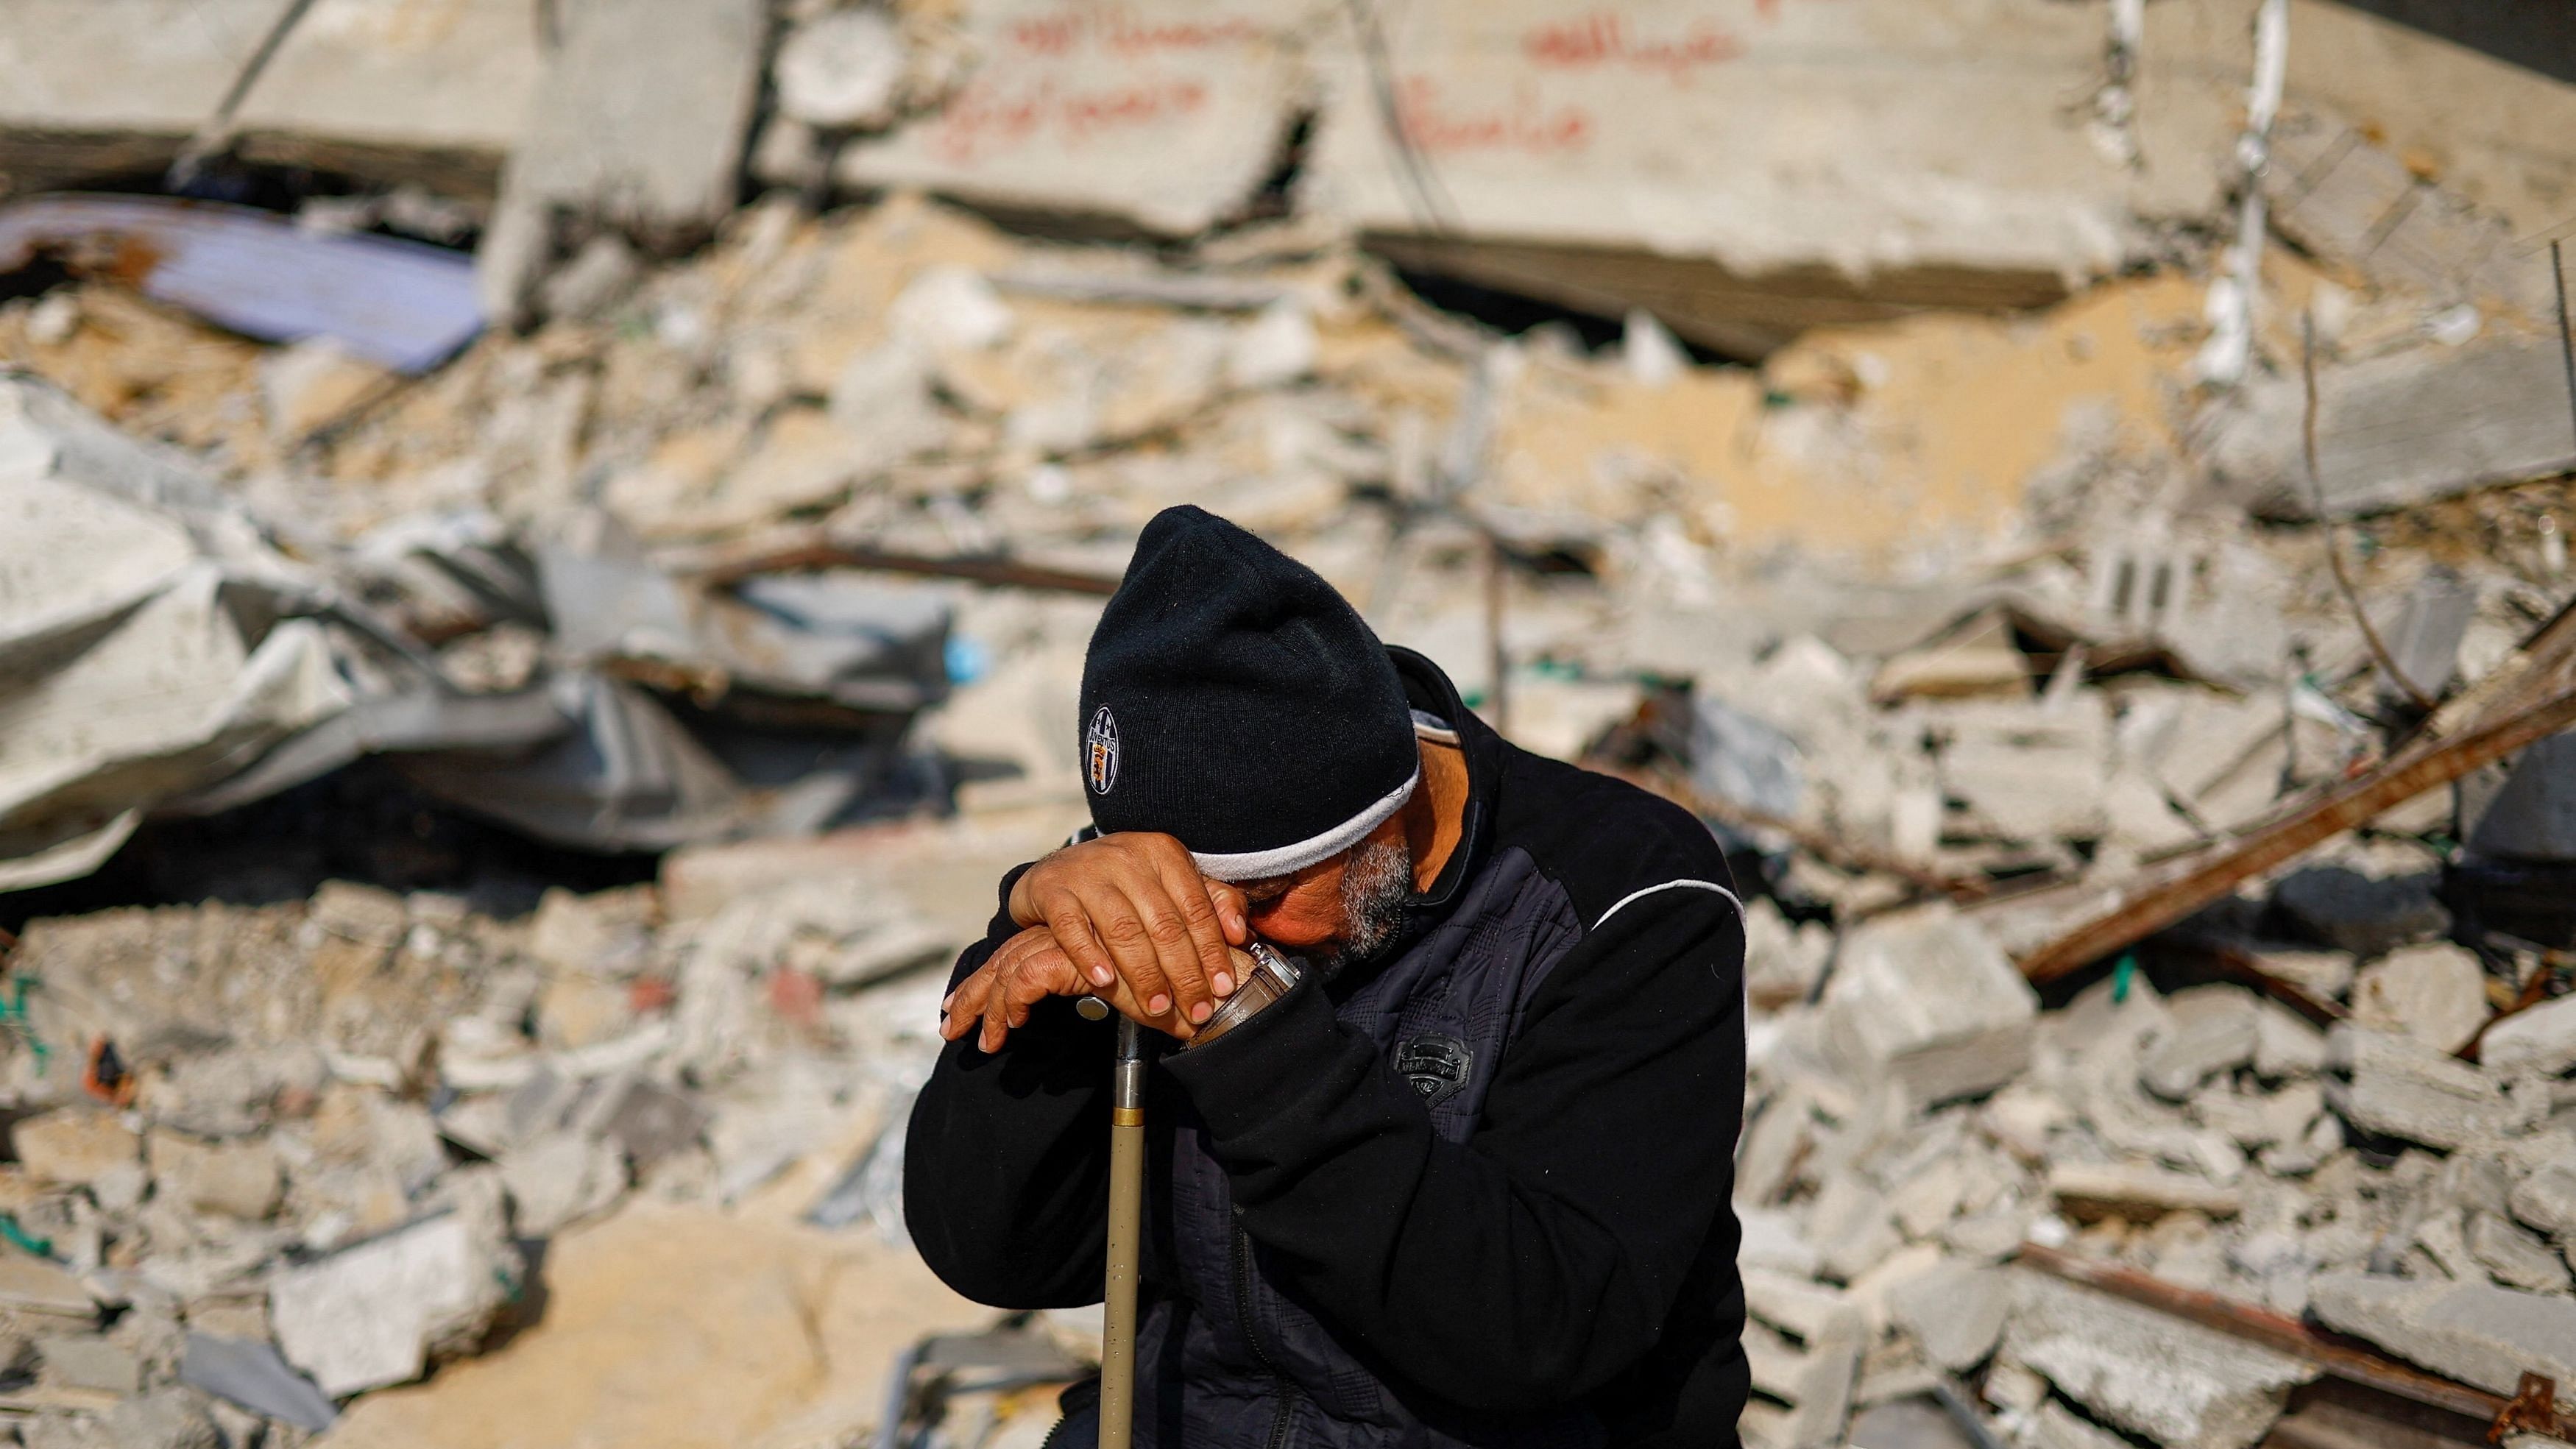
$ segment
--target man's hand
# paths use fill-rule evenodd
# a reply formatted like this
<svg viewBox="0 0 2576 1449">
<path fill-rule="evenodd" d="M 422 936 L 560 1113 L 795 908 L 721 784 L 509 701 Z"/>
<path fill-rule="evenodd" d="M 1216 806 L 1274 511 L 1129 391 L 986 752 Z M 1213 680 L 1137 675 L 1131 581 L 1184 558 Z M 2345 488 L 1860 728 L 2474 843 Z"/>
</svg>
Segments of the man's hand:
<svg viewBox="0 0 2576 1449">
<path fill-rule="evenodd" d="M 950 997 L 943 1034 L 957 1040 L 975 1016 L 983 1018 L 985 1050 L 997 1049 L 1004 1032 L 1025 1022 L 1028 1007 L 1045 995 L 1099 993 L 1126 1015 L 1185 1040 L 1237 986 L 1228 947 L 1249 939 L 1243 897 L 1233 887 L 1203 879 L 1185 848 L 1168 835 L 1129 833 L 1104 836 L 1055 851 L 1022 874 L 1007 903 L 1012 920 L 1031 928 L 1010 940 Z"/>
</svg>

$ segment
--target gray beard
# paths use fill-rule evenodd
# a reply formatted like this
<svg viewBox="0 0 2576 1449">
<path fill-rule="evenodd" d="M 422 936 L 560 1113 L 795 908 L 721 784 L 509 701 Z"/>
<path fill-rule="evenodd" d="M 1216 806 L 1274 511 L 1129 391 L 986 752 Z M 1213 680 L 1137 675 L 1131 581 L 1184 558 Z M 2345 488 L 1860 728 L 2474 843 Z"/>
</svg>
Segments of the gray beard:
<svg viewBox="0 0 2576 1449">
<path fill-rule="evenodd" d="M 1405 909 L 1414 897 L 1414 862 L 1407 842 L 1400 836 L 1392 840 L 1364 844 L 1355 848 L 1344 870 L 1339 889 L 1347 924 L 1343 939 L 1321 954 L 1319 963 L 1329 976 L 1347 965 L 1375 956 L 1394 940 L 1404 925 Z"/>
</svg>

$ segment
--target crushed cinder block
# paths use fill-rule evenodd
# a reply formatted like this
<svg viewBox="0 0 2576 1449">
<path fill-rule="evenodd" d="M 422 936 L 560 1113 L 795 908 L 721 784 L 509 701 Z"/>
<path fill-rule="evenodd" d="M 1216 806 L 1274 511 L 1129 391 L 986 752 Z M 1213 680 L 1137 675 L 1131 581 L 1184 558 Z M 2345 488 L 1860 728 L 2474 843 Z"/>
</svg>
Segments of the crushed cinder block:
<svg viewBox="0 0 2576 1449">
<path fill-rule="evenodd" d="M 1834 1051 L 1862 1078 L 1895 1080 L 1919 1106 L 1993 1090 L 2019 1073 L 2028 1063 L 2038 998 L 1981 928 L 1944 907 L 1873 919 L 1848 934 L 1824 999 Z"/>
<path fill-rule="evenodd" d="M 2425 1282 L 2347 1272 L 2322 1274 L 2311 1285 L 2311 1309 L 2326 1326 L 2359 1336 L 2419 1365 L 2498 1394 L 2514 1394 L 2523 1373 L 2536 1372 L 2558 1380 L 2563 1406 L 2576 1379 L 2576 1299 L 2543 1296 L 2496 1286 L 2483 1281 Z"/>
<path fill-rule="evenodd" d="M 2260 1003 L 2257 1014 L 2257 1040 L 2252 1064 L 2257 1075 L 2267 1081 L 2280 1081 L 2314 1076 L 2324 1069 L 2327 1053 L 2325 1031 L 2276 1003 L 2267 1000 Z"/>
<path fill-rule="evenodd" d="M 286 1358 L 333 1398 L 417 1378 L 433 1357 L 474 1343 L 523 1279 L 524 1265 L 506 1234 L 498 1180 L 460 1172 L 454 1206 L 313 1262 L 280 1271 L 271 1286 L 271 1311 L 278 1343 Z"/>
<path fill-rule="evenodd" d="M 2260 1440 L 2283 1409 L 2289 1390 L 2318 1376 L 2320 1369 L 2237 1338 L 2026 1269 L 2011 1269 L 2012 1311 L 2000 1351 L 2044 1376 L 2062 1393 L 2109 1423 L 2174 1449 L 2244 1449 Z"/>
<path fill-rule="evenodd" d="M 9 1129 L 17 1160 L 37 1179 L 60 1184 L 93 1187 L 115 1178 L 139 1175 L 142 1139 L 113 1112 L 85 1107 L 66 1107 L 19 1120 Z"/>
<path fill-rule="evenodd" d="M 131 1347 L 98 1334 L 41 1337 L 36 1340 L 40 1383 L 52 1388 L 99 1393 L 121 1398 L 135 1394 L 141 1389 L 142 1365 Z"/>
<path fill-rule="evenodd" d="M 1819 1449 L 1842 1438 L 1867 1330 L 1862 1311 L 1836 1290 L 1756 1270 L 1744 1274 L 1749 1315 L 1744 1343 L 1755 1388 L 1787 1405 L 1785 1410 L 1763 1402 L 1748 1406 L 1744 1423 L 1747 1440 L 1770 1449 Z"/>
<path fill-rule="evenodd" d="M 2243 1194 L 2204 1179 L 2144 1164 L 2084 1164 L 2067 1162 L 2052 1166 L 2047 1177 L 2048 1189 L 2071 1215 L 2086 1219 L 2115 1215 L 2148 1222 L 2172 1212 L 2196 1212 L 2214 1218 L 2235 1217 L 2243 1208 Z"/>
<path fill-rule="evenodd" d="M 2459 1049 L 2489 1018 L 2485 970 L 2474 952 L 2448 942 L 2430 942 L 2398 949 L 2361 969 L 2352 996 L 2352 1021 L 2373 1030 L 2404 1033 L 2441 1052 Z M 2571 1042 L 2576 1042 L 2576 1016 L 2570 1016 Z M 2571 1059 L 2576 1059 L 2576 1045 L 2571 1045 Z"/>
<path fill-rule="evenodd" d="M 192 1212 L 212 1213 L 251 1222 L 264 1218 L 277 1206 L 283 1184 L 276 1149 L 264 1138 L 210 1144 L 178 1133 L 155 1129 L 147 1138 L 147 1154 L 157 1194 Z"/>
<path fill-rule="evenodd" d="M 2565 1293 L 2570 1283 L 2568 1264 L 2537 1236 L 2493 1211 L 2477 1211 L 2469 1216 L 2463 1228 L 2463 1245 L 2467 1253 L 2497 1281 L 2511 1287 L 2542 1293 Z"/>
<path fill-rule="evenodd" d="M 2011 1300 L 2011 1287 L 2002 1271 L 1954 1261 L 1890 1288 L 1887 1301 L 1893 1320 L 1916 1340 L 1927 1360 L 1946 1370 L 1962 1374 L 1984 1360 L 1999 1341 Z"/>
<path fill-rule="evenodd" d="M 2507 1201 L 2514 1216 L 2531 1226 L 2556 1235 L 2564 1242 L 2576 1241 L 2576 1164 L 2559 1163 L 2544 1166 L 2514 1186 Z"/>
<path fill-rule="evenodd" d="M 2309 939 L 2368 959 L 2439 935 L 2450 928 L 2450 914 L 2435 895 L 2438 878 L 2430 873 L 2375 878 L 2342 865 L 2306 867 L 2286 875 L 2273 890 L 2272 905 L 2285 921 Z"/>
<path fill-rule="evenodd" d="M 119 1449 L 222 1449 L 224 1439 L 194 1393 L 187 1388 L 173 1386 L 121 1401 L 100 1416 L 99 1427 L 107 1442 Z"/>
<path fill-rule="evenodd" d="M 2480 1042 L 2480 1062 L 2495 1072 L 2507 1074 L 2528 1072 L 2543 1076 L 2561 1075 L 2576 1067 L 2576 994 L 2548 1001 L 2506 1017 L 2490 1027 Z"/>
<path fill-rule="evenodd" d="M 571 1131 L 554 1131 L 507 1150 L 497 1162 L 512 1205 L 514 1229 L 524 1237 L 544 1238 L 613 1204 L 627 1187 L 625 1156 L 616 1145 Z"/>
<path fill-rule="evenodd" d="M 2247 1064 L 2256 1054 L 2260 1033 L 2258 999 L 2251 992 L 2236 986 L 2210 985 L 2180 991 L 2167 1000 L 2169 1023 L 2148 1047 L 2140 1062 L 2140 1083 L 2167 1100 L 2185 1100 L 2211 1075 Z"/>
<path fill-rule="evenodd" d="M 2345 1026 L 2329 1033 L 2329 1066 L 2349 1073 L 2349 1081 L 2330 1081 L 2327 1100 L 2348 1122 L 2366 1132 L 2397 1137 L 2435 1147 L 2457 1149 L 2527 1130 L 2547 1114 L 2546 1092 L 2513 1092 L 2489 1073 L 2427 1047 L 2409 1037 Z"/>
</svg>

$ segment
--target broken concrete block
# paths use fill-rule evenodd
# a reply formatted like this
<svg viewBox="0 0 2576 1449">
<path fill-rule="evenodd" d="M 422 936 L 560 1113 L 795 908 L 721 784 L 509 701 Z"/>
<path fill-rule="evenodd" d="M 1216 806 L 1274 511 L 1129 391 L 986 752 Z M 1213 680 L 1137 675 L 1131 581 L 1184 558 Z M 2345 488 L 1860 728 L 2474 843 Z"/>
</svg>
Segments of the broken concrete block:
<svg viewBox="0 0 2576 1449">
<path fill-rule="evenodd" d="M 1916 1340 L 1926 1359 L 1947 1371 L 1964 1373 L 1987 1358 L 2000 1338 L 2013 1293 L 2003 1271 L 1953 1261 L 1892 1287 L 1887 1296 L 1892 1319 Z"/>
<path fill-rule="evenodd" d="M 169 1387 L 122 1401 L 101 1414 L 98 1426 L 108 1442 L 118 1449 L 223 1449 L 223 1438 L 192 1392 L 183 1387 Z"/>
<path fill-rule="evenodd" d="M 2495 1023 L 2480 1042 L 2480 1059 L 2490 1070 L 2503 1074 L 2530 1072 L 2545 1076 L 2561 1075 L 2576 1067 L 2576 994 L 2541 1003 Z"/>
<path fill-rule="evenodd" d="M 68 1330 L 93 1324 L 100 1310 L 96 1299 L 81 1280 L 54 1262 L 11 1247 L 0 1247 L 0 1309 L 25 1324 Z"/>
<path fill-rule="evenodd" d="M 2214 1218 L 2234 1217 L 2241 1210 L 2243 1199 L 2238 1192 L 2189 1175 L 2139 1164 L 2085 1164 L 2068 1162 L 2052 1166 L 2047 1177 L 2048 1188 L 2070 1215 L 2084 1220 L 2116 1215 L 2147 1222 L 2173 1212 L 2192 1211 Z"/>
<path fill-rule="evenodd" d="M 1808 1229 L 1827 1274 L 1846 1283 L 1855 1280 L 1901 1246 L 1903 1240 L 1893 1225 L 1885 1198 L 1862 1182 L 1857 1172 L 1830 1174 L 1810 1209 Z"/>
<path fill-rule="evenodd" d="M 316 1433 L 330 1428 L 338 1414 L 311 1381 L 295 1371 L 269 1342 L 190 1332 L 178 1372 L 182 1383 L 268 1418 Z"/>
<path fill-rule="evenodd" d="M 2448 942 L 2433 942 L 2397 949 L 2360 970 L 2351 1001 L 2354 1024 L 2374 1030 L 2405 1033 L 2437 1051 L 2450 1052 L 2462 1046 L 2489 1018 L 2485 971 L 2476 953 Z M 2571 1039 L 2576 1039 L 2576 1016 L 2571 1016 Z"/>
<path fill-rule="evenodd" d="M 892 121 L 908 53 L 894 19 L 883 9 L 833 9 L 798 23 L 780 47 L 772 69 L 780 112 L 808 125 L 827 130 L 880 128 Z"/>
<path fill-rule="evenodd" d="M 1837 968 L 1823 998 L 1833 1050 L 1858 1074 L 1898 1082 L 1918 1107 L 1987 1091 L 2015 1077 L 2028 1064 L 2037 1000 L 2030 986 L 1978 926 L 1944 907 L 1875 918 L 1846 935 Z"/>
<path fill-rule="evenodd" d="M 2320 1369 L 2237 1338 L 2025 1269 L 2012 1269 L 2012 1316 L 2004 1332 L 2002 1353 L 2045 1376 L 2060 1392 L 2114 1425 L 2175 1449 L 2243 1449 L 2259 1440 L 2282 1411 L 2290 1388 L 2316 1378 Z"/>
<path fill-rule="evenodd" d="M 210 1144 L 170 1131 L 155 1129 L 146 1142 L 156 1193 L 193 1212 L 213 1213 L 253 1222 L 266 1217 L 276 1207 L 281 1191 L 281 1171 L 275 1148 L 264 1138 Z"/>
<path fill-rule="evenodd" d="M 287 1360 L 311 1376 L 324 1395 L 334 1398 L 417 1378 L 433 1356 L 469 1345 L 480 1336 L 502 1304 L 515 1294 L 525 1267 L 504 1230 L 497 1181 L 454 1207 L 305 1265 L 281 1270 L 271 1286 L 271 1311 L 279 1345 Z"/>
<path fill-rule="evenodd" d="M 1859 1307 L 1835 1290 L 1756 1270 L 1745 1273 L 1748 1319 L 1744 1343 L 1754 1383 L 1763 1393 L 1790 1405 L 1785 1413 L 1764 1404 L 1759 1415 L 1747 1409 L 1747 1437 L 1773 1449 L 1817 1449 L 1841 1440 L 1866 1336 L 1866 1321 Z"/>
<path fill-rule="evenodd" d="M 40 1382 L 48 1386 L 125 1397 L 137 1393 L 141 1386 L 141 1365 L 132 1348 L 96 1334 L 40 1337 L 35 1344 L 40 1364 Z"/>
<path fill-rule="evenodd" d="M 141 1154 L 141 1138 L 111 1111 L 71 1106 L 20 1120 L 11 1127 L 11 1139 L 18 1159 L 30 1174 L 44 1181 L 68 1185 L 91 1186 L 134 1167 Z"/>
<path fill-rule="evenodd" d="M 2576 1383 L 2576 1300 L 2525 1293 L 2479 1281 L 2423 1282 L 2355 1273 L 2321 1274 L 2311 1285 L 2311 1311 L 2329 1327 L 2357 1335 L 2419 1365 L 2502 1395 L 2516 1392 L 2522 1373 L 2535 1372 L 2555 1378 L 2562 1386 Z"/>
<path fill-rule="evenodd" d="M 2508 1198 L 2511 1213 L 2523 1222 L 2559 1237 L 2563 1241 L 2576 1241 L 2576 1164 L 2559 1163 L 2540 1168 L 2514 1187 Z"/>
<path fill-rule="evenodd" d="M 2147 1048 L 2140 1062 L 2140 1083 L 2171 1102 L 2187 1099 L 2210 1076 L 2251 1062 L 2259 1039 L 2258 998 L 2242 987 L 2212 984 L 2180 991 L 2166 1001 L 2171 1021 Z"/>
<path fill-rule="evenodd" d="M 1968 832 L 1984 838 L 2032 842 L 2101 838 L 2112 826 L 2102 783 L 2111 772 L 2111 729 L 2107 706 L 2097 694 L 2043 702 L 1979 702 L 1927 708 L 1927 720 L 1944 741 L 1938 755 L 1938 773 L 1944 793 L 1965 811 Z"/>
<path fill-rule="evenodd" d="M 2566 1293 L 2570 1282 L 2567 1263 L 2538 1237 L 2491 1210 L 2471 1213 L 2463 1232 L 2465 1252 L 2499 1282 L 2515 1288 L 2544 1293 Z"/>
<path fill-rule="evenodd" d="M 2256 1047 L 2252 1064 L 2257 1075 L 2267 1081 L 2279 1081 L 2313 1076 L 2322 1071 L 2326 1060 L 2326 1036 L 2323 1030 L 2274 1002 L 2265 999 L 2258 1007 Z"/>
<path fill-rule="evenodd" d="M 2529 1129 L 2547 1113 L 2545 1093 L 2509 1094 L 2493 1075 L 2427 1047 L 2412 1038 L 2340 1025 L 2329 1034 L 2329 1067 L 2349 1072 L 2350 1080 L 2330 1083 L 2327 1100 L 2347 1121 L 2364 1131 L 2451 1150 Z"/>
<path fill-rule="evenodd" d="M 613 1204 L 627 1187 L 626 1163 L 618 1146 L 569 1131 L 556 1131 L 506 1151 L 497 1161 L 511 1201 L 514 1229 L 522 1237 L 544 1238 Z"/>
<path fill-rule="evenodd" d="M 2437 878 L 2433 873 L 2375 878 L 2343 866 L 2318 866 L 2295 871 L 2278 882 L 2271 899 L 2275 910 L 2309 939 L 2367 958 L 2440 935 L 2450 927 L 2450 913 L 2435 896 Z"/>
<path fill-rule="evenodd" d="M 1775 1209 L 1739 1206 L 1735 1211 L 1742 1232 L 1738 1256 L 1739 1264 L 1779 1272 L 1795 1278 L 1813 1278 L 1820 1265 L 1818 1251 L 1804 1240 L 1791 1213 Z"/>
</svg>

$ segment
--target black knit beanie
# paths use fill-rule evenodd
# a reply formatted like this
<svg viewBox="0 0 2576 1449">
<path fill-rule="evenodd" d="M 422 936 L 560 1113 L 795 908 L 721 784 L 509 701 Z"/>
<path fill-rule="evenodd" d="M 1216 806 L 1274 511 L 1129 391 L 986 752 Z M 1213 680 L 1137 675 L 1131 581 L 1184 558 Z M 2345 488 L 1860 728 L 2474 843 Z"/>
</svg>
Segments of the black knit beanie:
<svg viewBox="0 0 2576 1449">
<path fill-rule="evenodd" d="M 1404 804 L 1418 781 L 1419 759 L 1409 706 L 1383 645 L 1350 605 L 1318 575 L 1230 522 L 1187 505 L 1167 509 L 1150 521 L 1089 645 L 1081 691 L 1081 760 L 1094 822 L 1102 832 L 1151 831 L 1177 836 L 1210 878 L 1240 882 L 1292 872 L 1350 848 Z"/>
</svg>

